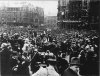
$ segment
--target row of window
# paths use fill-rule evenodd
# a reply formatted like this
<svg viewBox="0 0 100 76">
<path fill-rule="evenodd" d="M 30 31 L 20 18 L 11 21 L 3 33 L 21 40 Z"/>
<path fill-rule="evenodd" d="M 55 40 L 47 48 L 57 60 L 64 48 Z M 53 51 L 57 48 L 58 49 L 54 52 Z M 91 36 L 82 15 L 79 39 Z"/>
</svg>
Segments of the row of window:
<svg viewBox="0 0 100 76">
<path fill-rule="evenodd" d="M 7 18 L 4 20 L 1 19 L 1 20 L 7 22 L 5 21 L 10 22 L 31 22 L 34 23 L 32 22 L 38 23 L 39 21 L 39 19 L 34 19 L 22 18 L 8 18 L 10 17 Z M 41 21 L 41 20 L 40 19 L 40 21 Z M 1 21 L 0 20 L 0 22 L 1 22 Z"/>
</svg>

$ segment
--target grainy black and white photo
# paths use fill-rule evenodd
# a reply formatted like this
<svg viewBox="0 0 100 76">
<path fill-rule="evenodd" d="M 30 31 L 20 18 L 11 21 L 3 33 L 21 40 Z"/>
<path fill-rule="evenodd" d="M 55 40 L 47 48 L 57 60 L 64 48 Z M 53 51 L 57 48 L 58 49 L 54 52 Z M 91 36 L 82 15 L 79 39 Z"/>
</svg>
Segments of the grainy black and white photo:
<svg viewBox="0 0 100 76">
<path fill-rule="evenodd" d="M 99 73 L 99 44 L 99 39 L 100 39 L 99 35 L 100 7 L 99 9 L 100 4 L 100 0 L 0 0 L 0 76 L 100 76 Z"/>
</svg>

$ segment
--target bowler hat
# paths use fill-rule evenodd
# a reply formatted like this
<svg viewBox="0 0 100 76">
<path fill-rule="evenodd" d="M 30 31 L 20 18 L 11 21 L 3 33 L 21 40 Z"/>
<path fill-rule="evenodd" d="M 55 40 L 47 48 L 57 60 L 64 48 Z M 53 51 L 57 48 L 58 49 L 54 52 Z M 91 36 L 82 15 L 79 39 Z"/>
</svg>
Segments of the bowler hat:
<svg viewBox="0 0 100 76">
<path fill-rule="evenodd" d="M 71 60 L 70 65 L 80 65 L 80 61 L 78 57 L 72 57 Z"/>
</svg>

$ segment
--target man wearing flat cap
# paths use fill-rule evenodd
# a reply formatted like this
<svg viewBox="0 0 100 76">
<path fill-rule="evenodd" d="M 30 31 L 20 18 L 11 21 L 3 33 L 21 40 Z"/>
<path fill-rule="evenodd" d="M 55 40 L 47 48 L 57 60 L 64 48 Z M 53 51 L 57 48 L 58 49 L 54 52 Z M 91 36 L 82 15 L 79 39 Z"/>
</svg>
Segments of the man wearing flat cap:
<svg viewBox="0 0 100 76">
<path fill-rule="evenodd" d="M 80 63 L 79 62 L 79 58 L 75 57 L 72 57 L 71 60 L 70 64 L 68 69 L 65 70 L 63 76 L 79 76 L 79 69 Z"/>
</svg>

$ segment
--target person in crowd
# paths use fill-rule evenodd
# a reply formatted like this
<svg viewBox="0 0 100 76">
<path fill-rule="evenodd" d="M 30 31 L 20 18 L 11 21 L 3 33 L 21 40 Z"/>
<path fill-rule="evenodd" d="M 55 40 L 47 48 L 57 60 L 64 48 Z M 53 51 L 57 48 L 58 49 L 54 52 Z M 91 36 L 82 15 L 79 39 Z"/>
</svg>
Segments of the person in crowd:
<svg viewBox="0 0 100 76">
<path fill-rule="evenodd" d="M 9 38 L 7 32 L 6 34 L 5 32 L 1 34 L 1 38 L 0 39 L 1 39 L 1 43 L 4 43 L 9 42 Z"/>
<path fill-rule="evenodd" d="M 1 59 L 1 63 L 5 63 L 4 65 L 2 64 L 2 69 L 0 69 L 4 71 L 2 71 L 2 75 L 4 72 L 8 74 L 7 69 L 5 69 L 5 67 L 8 68 L 8 69 L 12 67 L 14 65 L 17 67 L 17 65 L 19 66 L 17 71 L 15 72 L 13 76 L 16 76 L 21 75 L 19 76 L 25 75 L 25 74 L 29 76 L 29 69 L 28 67 L 30 66 L 33 76 L 38 74 L 41 73 L 41 76 L 47 75 L 50 73 L 50 75 L 52 75 L 51 72 L 54 73 L 54 76 L 59 74 L 62 76 L 64 75 L 65 76 L 69 75 L 74 76 L 78 76 L 79 73 L 83 75 L 93 75 L 93 74 L 97 75 L 99 70 L 97 68 L 99 64 L 99 35 L 95 32 L 88 31 L 71 30 L 69 31 L 63 32 L 65 31 L 61 31 L 61 34 L 57 34 L 52 31 L 48 34 L 45 30 L 46 33 L 41 33 L 41 35 L 36 35 L 40 33 L 37 32 L 33 34 L 35 35 L 33 37 L 30 35 L 34 33 L 31 30 L 31 33 L 26 31 L 24 32 L 20 32 L 10 35 L 6 33 L 1 34 L 0 39 L 0 47 L 1 45 L 0 51 Z M 10 64 L 9 68 L 7 67 L 6 62 L 9 66 L 9 63 L 14 63 L 16 64 Z M 67 56 L 68 55 L 69 55 L 68 62 L 66 62 Z M 80 60 L 80 64 L 83 64 L 81 65 L 79 65 L 78 61 Z M 43 75 L 41 71 L 43 68 Z M 54 58 L 55 59 L 52 58 L 56 56 L 56 59 Z M 56 68 L 55 69 L 56 62 L 57 64 Z M 44 66 L 45 63 L 48 66 Z M 80 70 L 79 71 L 79 66 L 80 66 Z M 95 68 L 95 72 L 94 70 L 93 68 Z M 11 57 L 11 59 L 8 58 Z M 39 64 L 37 63 L 40 62 Z M 68 64 L 69 62 L 69 66 Z M 40 69 L 39 67 L 40 65 Z M 22 35 L 19 35 L 20 34 Z M 13 58 L 15 59 L 12 59 Z M 15 69 L 16 71 L 16 68 Z"/>
<path fill-rule="evenodd" d="M 81 50 L 81 51 L 78 57 L 79 57 L 81 66 L 80 65 L 80 69 L 79 73 L 82 75 L 86 75 L 86 68 L 85 70 L 86 66 L 85 68 L 86 59 L 86 55 L 85 50 Z"/>
<path fill-rule="evenodd" d="M 88 51 L 86 55 L 86 63 L 84 65 L 85 71 L 87 76 L 88 75 L 99 75 L 99 67 L 98 69 L 99 66 L 98 61 L 96 59 L 95 53 L 92 51 Z M 94 71 L 94 69 L 95 69 L 95 70 Z"/>
<path fill-rule="evenodd" d="M 56 72 L 55 67 L 56 61 L 56 57 L 53 55 L 49 55 L 49 59 L 47 59 L 48 63 L 48 66 L 44 68 L 42 67 L 40 67 L 40 68 L 37 72 L 32 75 L 33 76 L 58 76 L 60 75 Z"/>
<path fill-rule="evenodd" d="M 70 64 L 68 69 L 65 70 L 63 75 L 61 76 L 79 76 L 79 67 L 80 63 L 79 62 L 79 58 L 75 57 L 72 57 L 71 60 Z"/>
<path fill-rule="evenodd" d="M 53 54 L 54 55 L 50 54 L 52 55 L 49 54 L 49 59 L 47 59 L 48 65 L 46 69 L 47 69 L 47 76 L 49 75 L 50 76 L 59 76 L 58 69 L 57 71 L 57 67 L 56 63 L 57 65 L 57 60 L 55 55 Z"/>
<path fill-rule="evenodd" d="M 41 62 L 41 57 L 39 53 L 37 48 L 35 48 L 33 54 L 31 56 L 31 69 L 32 73 L 35 73 L 39 68 L 37 66 L 37 62 Z"/>
<path fill-rule="evenodd" d="M 24 44 L 23 48 L 22 48 L 24 56 L 28 56 L 29 52 L 30 54 L 33 48 L 33 46 L 28 38 L 26 38 Z"/>
<path fill-rule="evenodd" d="M 0 52 L 0 56 L 1 62 L 0 61 L 1 65 L 0 66 L 1 66 L 0 70 L 1 72 L 1 76 L 8 76 L 8 75 L 12 76 L 11 66 L 10 61 L 11 49 L 11 45 L 8 43 L 2 43 L 0 48 L 1 48 Z"/>
<path fill-rule="evenodd" d="M 67 69 L 69 66 L 68 61 L 67 61 L 65 56 L 64 55 L 63 53 L 62 57 L 58 57 L 57 64 L 58 70 L 60 75 L 64 75 L 63 74 L 66 68 Z"/>
<path fill-rule="evenodd" d="M 15 33 L 11 38 L 9 42 L 10 42 L 13 50 L 14 51 L 22 53 L 22 48 L 24 44 L 24 41 L 18 38 L 21 36 L 17 33 Z"/>
<path fill-rule="evenodd" d="M 39 70 L 33 74 L 31 75 L 34 76 L 47 76 L 47 70 L 42 66 L 44 65 L 39 64 L 40 66 Z"/>
</svg>

